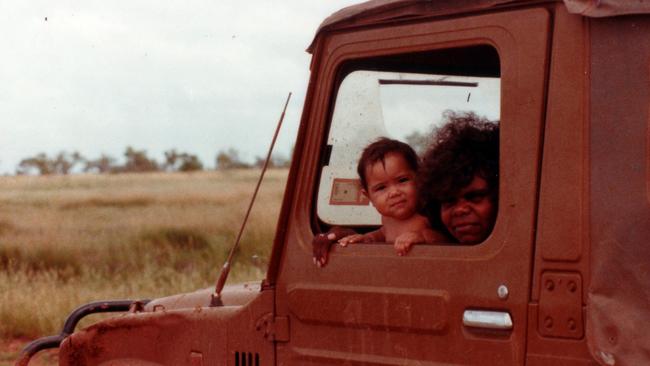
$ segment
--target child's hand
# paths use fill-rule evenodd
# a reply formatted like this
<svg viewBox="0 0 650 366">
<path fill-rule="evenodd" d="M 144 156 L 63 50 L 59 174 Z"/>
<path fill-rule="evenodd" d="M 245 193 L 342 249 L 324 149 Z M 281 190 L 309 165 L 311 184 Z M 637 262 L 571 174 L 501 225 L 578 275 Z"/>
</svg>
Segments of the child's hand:
<svg viewBox="0 0 650 366">
<path fill-rule="evenodd" d="M 338 242 L 342 247 L 346 247 L 348 244 L 361 243 L 367 243 L 371 242 L 371 237 L 370 239 L 367 235 L 359 234 L 354 234 L 345 237 L 339 240 Z"/>
<path fill-rule="evenodd" d="M 413 244 L 425 242 L 425 238 L 423 236 L 420 232 L 409 232 L 402 234 L 397 237 L 394 243 L 394 247 L 398 255 L 401 256 L 405 255 L 412 248 Z"/>
<path fill-rule="evenodd" d="M 314 264 L 321 268 L 326 265 L 328 259 L 328 255 L 331 245 L 337 241 L 337 239 L 353 233 L 355 232 L 349 228 L 339 227 L 333 227 L 326 233 L 315 235 L 312 241 L 313 259 Z"/>
</svg>

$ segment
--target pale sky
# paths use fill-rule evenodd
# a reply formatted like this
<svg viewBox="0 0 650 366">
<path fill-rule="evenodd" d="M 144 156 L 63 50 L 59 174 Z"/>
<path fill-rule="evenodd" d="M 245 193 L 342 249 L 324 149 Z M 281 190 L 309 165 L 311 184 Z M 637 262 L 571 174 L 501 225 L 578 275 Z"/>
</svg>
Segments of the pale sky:
<svg viewBox="0 0 650 366">
<path fill-rule="evenodd" d="M 294 142 L 308 80 L 310 55 L 304 52 L 321 21 L 339 8 L 362 2 L 358 0 L 287 0 L 279 1 L 193 0 L 184 2 L 117 0 L 43 1 L 0 1 L 0 129 L 0 173 L 13 173 L 20 159 L 42 152 L 52 155 L 60 151 L 78 151 L 87 158 L 96 158 L 102 153 L 121 159 L 126 146 L 147 150 L 149 156 L 161 161 L 164 151 L 172 148 L 197 154 L 206 166 L 212 169 L 217 151 L 232 147 L 238 149 L 242 158 L 252 161 L 254 157 L 265 155 L 287 94 L 294 92 L 276 150 L 287 157 Z"/>
</svg>

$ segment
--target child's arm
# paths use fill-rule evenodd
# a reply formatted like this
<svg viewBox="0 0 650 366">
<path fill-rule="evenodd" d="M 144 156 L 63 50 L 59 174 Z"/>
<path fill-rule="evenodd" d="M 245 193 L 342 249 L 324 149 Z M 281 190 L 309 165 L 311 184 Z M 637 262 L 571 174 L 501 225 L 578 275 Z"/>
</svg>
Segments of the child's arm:
<svg viewBox="0 0 650 366">
<path fill-rule="evenodd" d="M 406 254 L 414 244 L 423 243 L 431 243 L 450 242 L 449 238 L 441 232 L 427 228 L 420 230 L 407 232 L 400 235 L 395 239 L 394 247 L 397 252 L 397 254 L 401 256 Z"/>
<path fill-rule="evenodd" d="M 347 236 L 339 240 L 339 244 L 344 247 L 349 244 L 358 243 L 370 243 L 385 242 L 385 236 L 383 232 L 382 228 L 365 234 L 355 234 Z"/>
</svg>

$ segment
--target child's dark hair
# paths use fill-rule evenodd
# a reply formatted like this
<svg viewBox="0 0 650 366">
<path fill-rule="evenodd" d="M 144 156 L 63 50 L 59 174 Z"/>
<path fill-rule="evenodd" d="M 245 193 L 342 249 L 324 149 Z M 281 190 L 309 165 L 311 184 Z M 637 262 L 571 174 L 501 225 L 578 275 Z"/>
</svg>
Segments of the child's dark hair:
<svg viewBox="0 0 650 366">
<path fill-rule="evenodd" d="M 380 161 L 384 164 L 384 161 L 387 154 L 392 153 L 400 154 L 404 158 L 408 165 L 413 171 L 417 172 L 419 161 L 418 157 L 414 150 L 406 143 L 384 137 L 380 137 L 364 149 L 358 163 L 357 170 L 363 188 L 367 190 L 367 181 L 365 175 L 366 167 Z"/>
<path fill-rule="evenodd" d="M 447 111 L 444 116 L 446 121 L 445 125 L 436 132 L 429 150 L 424 154 L 420 172 L 418 176 L 418 192 L 420 202 L 425 202 L 424 209 L 433 227 L 440 227 L 439 218 L 441 202 L 456 195 L 462 188 L 470 184 L 476 175 L 486 180 L 494 205 L 498 203 L 497 199 L 499 183 L 499 122 L 492 122 L 471 112 L 460 113 Z"/>
</svg>

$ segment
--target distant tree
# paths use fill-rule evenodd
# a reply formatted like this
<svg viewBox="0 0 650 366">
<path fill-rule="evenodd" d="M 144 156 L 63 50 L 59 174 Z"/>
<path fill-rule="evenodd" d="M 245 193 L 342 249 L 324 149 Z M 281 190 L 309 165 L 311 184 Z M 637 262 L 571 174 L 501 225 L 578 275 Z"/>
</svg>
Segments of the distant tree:
<svg viewBox="0 0 650 366">
<path fill-rule="evenodd" d="M 179 153 L 175 150 L 177 149 L 172 149 L 164 152 L 165 160 L 164 164 L 163 165 L 163 169 L 167 171 L 172 171 L 176 170 L 179 159 Z"/>
<path fill-rule="evenodd" d="M 33 157 L 26 158 L 20 161 L 17 171 L 17 174 L 28 174 L 37 173 L 41 175 L 49 175 L 53 174 L 66 175 L 79 163 L 83 162 L 85 160 L 80 153 L 75 151 L 71 154 L 64 151 L 61 151 L 53 158 L 48 157 L 46 153 L 40 153 Z"/>
<path fill-rule="evenodd" d="M 264 165 L 266 159 L 260 156 L 256 156 L 253 165 L 256 168 L 262 168 Z M 269 168 L 271 168 L 272 162 L 273 161 L 269 162 Z"/>
<path fill-rule="evenodd" d="M 128 172 L 147 172 L 158 171 L 159 169 L 158 163 L 154 159 L 150 159 L 147 155 L 145 150 L 136 150 L 129 146 L 128 146 L 124 154 L 126 161 L 125 165 L 122 167 L 121 171 Z"/>
<path fill-rule="evenodd" d="M 286 168 L 290 167 L 291 163 L 291 162 L 290 158 L 285 157 L 283 154 L 279 154 L 272 157 L 273 163 L 274 163 L 274 167 L 281 168 Z"/>
<path fill-rule="evenodd" d="M 84 168 L 83 167 L 84 172 L 94 172 L 102 174 L 113 172 L 117 169 L 115 163 L 116 159 L 112 157 L 105 154 L 101 154 L 99 158 L 92 160 L 86 160 Z"/>
<path fill-rule="evenodd" d="M 277 155 L 272 155 L 267 168 L 285 168 L 290 166 L 290 160 L 283 155 L 279 154 Z M 254 167 L 259 168 L 263 168 L 266 158 L 264 157 L 257 156 L 254 163 Z"/>
<path fill-rule="evenodd" d="M 25 174 L 29 174 L 36 173 L 42 175 L 49 175 L 54 173 L 50 160 L 45 153 L 40 153 L 35 156 L 23 159 L 20 161 L 17 170 L 17 174 L 21 175 Z"/>
<path fill-rule="evenodd" d="M 180 171 L 185 172 L 203 170 L 203 164 L 196 155 L 191 154 L 183 152 L 178 152 L 174 149 L 164 152 L 165 158 L 164 169 L 167 171 Z"/>
<path fill-rule="evenodd" d="M 250 168 L 250 165 L 242 161 L 239 157 L 239 153 L 235 148 L 230 148 L 226 151 L 222 150 L 218 152 L 216 159 L 216 168 L 219 170 L 223 170 L 239 168 Z"/>
<path fill-rule="evenodd" d="M 197 171 L 203 170 L 203 164 L 196 155 L 188 154 L 181 154 L 181 163 L 178 169 L 178 171 L 184 172 Z"/>
<path fill-rule="evenodd" d="M 61 151 L 57 155 L 53 160 L 53 169 L 56 174 L 67 175 L 77 164 L 81 163 L 85 160 L 80 153 L 76 151 L 71 154 Z"/>
</svg>

